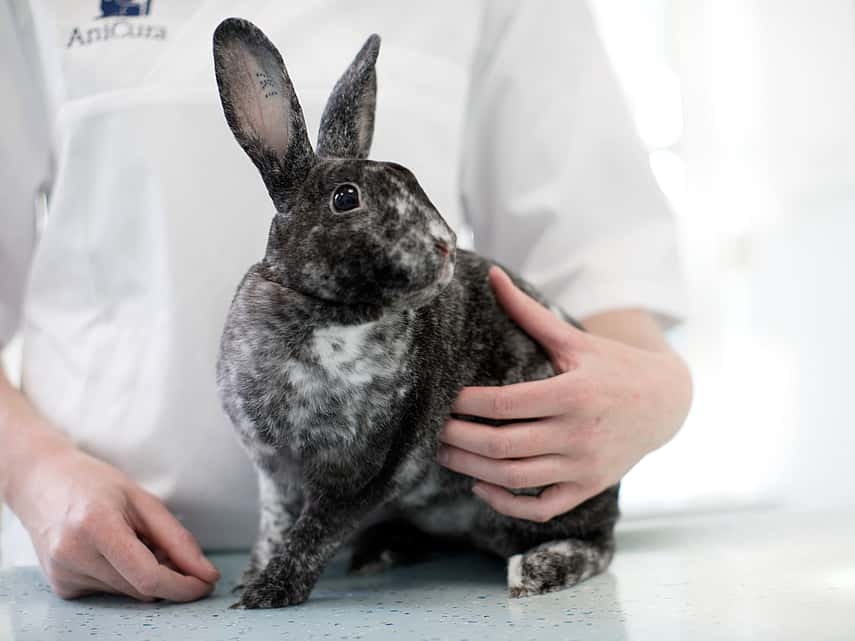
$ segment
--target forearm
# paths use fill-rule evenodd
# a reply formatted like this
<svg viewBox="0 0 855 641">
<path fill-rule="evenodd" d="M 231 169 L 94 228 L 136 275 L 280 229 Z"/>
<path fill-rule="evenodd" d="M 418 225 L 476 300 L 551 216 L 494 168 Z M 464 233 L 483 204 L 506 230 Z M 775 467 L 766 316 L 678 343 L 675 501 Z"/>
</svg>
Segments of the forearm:
<svg viewBox="0 0 855 641">
<path fill-rule="evenodd" d="M 671 350 L 658 323 L 649 312 L 638 309 L 616 309 L 592 315 L 581 320 L 582 325 L 591 333 L 602 337 L 618 341 L 631 346 L 652 351 L 662 352 Z"/>
<path fill-rule="evenodd" d="M 67 437 L 49 425 L 48 421 L 41 416 L 26 397 L 10 383 L 0 366 L 0 441 L 3 445 L 0 449 L 0 499 L 8 503 L 14 508 L 13 496 L 17 478 L 37 460 L 57 451 L 70 447 L 71 443 Z"/>
</svg>

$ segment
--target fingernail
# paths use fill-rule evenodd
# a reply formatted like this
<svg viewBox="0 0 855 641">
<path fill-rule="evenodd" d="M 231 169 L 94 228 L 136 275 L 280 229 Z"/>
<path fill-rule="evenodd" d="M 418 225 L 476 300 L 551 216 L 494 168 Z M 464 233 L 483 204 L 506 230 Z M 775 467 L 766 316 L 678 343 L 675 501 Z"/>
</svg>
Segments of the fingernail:
<svg viewBox="0 0 855 641">
<path fill-rule="evenodd" d="M 486 493 L 483 487 L 477 484 L 472 486 L 472 492 L 479 498 L 486 501 Z"/>
<path fill-rule="evenodd" d="M 447 447 L 441 445 L 437 451 L 437 460 L 440 464 L 445 465 L 448 461 L 449 455 L 448 457 L 448 452 Z"/>
<path fill-rule="evenodd" d="M 213 564 L 210 560 L 203 556 L 200 556 L 200 559 L 203 565 L 213 574 L 215 574 L 217 579 L 220 579 L 220 574 L 217 568 Z"/>
</svg>

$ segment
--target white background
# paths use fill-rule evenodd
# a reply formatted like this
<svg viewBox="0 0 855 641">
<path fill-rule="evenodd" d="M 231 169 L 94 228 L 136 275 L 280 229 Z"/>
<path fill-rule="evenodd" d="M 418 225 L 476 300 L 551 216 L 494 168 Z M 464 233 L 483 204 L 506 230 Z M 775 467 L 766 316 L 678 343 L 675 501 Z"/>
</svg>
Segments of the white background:
<svg viewBox="0 0 855 641">
<path fill-rule="evenodd" d="M 652 165 L 678 216 L 692 304 L 689 320 L 672 338 L 692 363 L 696 388 L 695 406 L 681 434 L 666 448 L 647 458 L 629 475 L 623 488 L 626 513 L 783 503 L 801 506 L 851 504 L 855 498 L 855 484 L 848 470 L 855 448 L 850 389 L 855 358 L 853 278 L 855 271 L 855 4 L 850 0 L 681 0 L 595 0 L 593 4 L 607 45 L 634 110 L 639 130 L 650 148 Z"/>
</svg>

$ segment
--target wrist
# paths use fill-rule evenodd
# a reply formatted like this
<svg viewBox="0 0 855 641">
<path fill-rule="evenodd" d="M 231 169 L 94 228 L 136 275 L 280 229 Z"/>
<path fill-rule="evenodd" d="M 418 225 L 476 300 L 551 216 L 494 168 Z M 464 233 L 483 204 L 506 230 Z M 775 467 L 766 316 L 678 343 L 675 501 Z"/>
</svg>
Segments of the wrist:
<svg viewBox="0 0 855 641">
<path fill-rule="evenodd" d="M 20 392 L 7 387 L 0 392 L 0 440 L 4 445 L 0 458 L 0 500 L 7 503 L 14 511 L 22 488 L 26 485 L 26 480 L 34 471 L 38 464 L 61 453 L 76 449 L 68 437 L 50 426 L 46 420 L 38 414 L 29 402 Z"/>
</svg>

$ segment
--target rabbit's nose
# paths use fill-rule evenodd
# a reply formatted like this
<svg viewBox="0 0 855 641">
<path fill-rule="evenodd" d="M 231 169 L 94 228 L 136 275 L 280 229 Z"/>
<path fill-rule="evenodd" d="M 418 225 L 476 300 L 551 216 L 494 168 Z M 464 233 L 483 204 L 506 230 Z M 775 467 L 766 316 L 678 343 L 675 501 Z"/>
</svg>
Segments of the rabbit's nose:
<svg viewBox="0 0 855 641">
<path fill-rule="evenodd" d="M 449 247 L 445 242 L 441 241 L 435 241 L 434 246 L 444 257 L 449 255 Z"/>
</svg>

